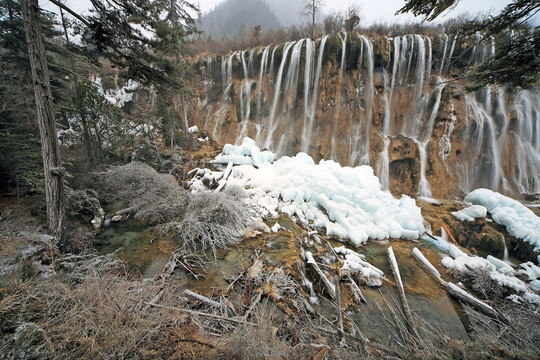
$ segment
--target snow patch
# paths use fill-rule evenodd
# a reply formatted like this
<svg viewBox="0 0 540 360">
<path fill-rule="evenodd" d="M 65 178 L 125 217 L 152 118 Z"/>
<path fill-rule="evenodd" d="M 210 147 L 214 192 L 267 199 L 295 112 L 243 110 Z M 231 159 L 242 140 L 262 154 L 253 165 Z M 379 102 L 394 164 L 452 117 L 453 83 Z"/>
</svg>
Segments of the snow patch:
<svg viewBox="0 0 540 360">
<path fill-rule="evenodd" d="M 465 200 L 475 204 L 482 205 L 486 207 L 495 222 L 505 226 L 508 233 L 515 237 L 523 240 L 534 246 L 536 251 L 540 251 L 540 218 L 535 215 L 531 210 L 519 202 L 501 194 L 487 189 L 476 189 L 466 196 Z"/>
<path fill-rule="evenodd" d="M 487 214 L 487 210 L 486 207 L 479 205 L 472 205 L 459 211 L 451 212 L 452 215 L 462 221 L 473 221 L 477 218 L 485 218 Z"/>
<path fill-rule="evenodd" d="M 213 162 L 240 164 L 233 168 L 226 185 L 246 188 L 252 203 L 263 210 L 263 216 L 273 216 L 280 212 L 291 217 L 295 216 L 302 222 L 320 228 L 325 228 L 327 234 L 350 240 L 356 246 L 366 242 L 368 238 L 380 240 L 391 238 L 400 238 L 417 239 L 424 229 L 421 213 L 414 200 L 407 196 L 397 199 L 387 192 L 382 191 L 380 183 L 370 166 L 342 167 L 338 162 L 321 160 L 317 165 L 308 154 L 300 153 L 293 157 L 283 157 L 274 162 L 274 154 L 259 150 L 252 139 L 244 138 L 241 146 L 226 145 L 221 153 Z"/>
</svg>

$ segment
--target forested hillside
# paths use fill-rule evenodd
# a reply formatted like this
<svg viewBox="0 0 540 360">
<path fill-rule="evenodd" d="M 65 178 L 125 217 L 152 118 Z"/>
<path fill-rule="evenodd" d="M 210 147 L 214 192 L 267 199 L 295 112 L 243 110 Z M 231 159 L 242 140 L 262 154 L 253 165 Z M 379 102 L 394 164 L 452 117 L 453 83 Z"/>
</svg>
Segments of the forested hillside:
<svg viewBox="0 0 540 360">
<path fill-rule="evenodd" d="M 282 23 L 268 5 L 265 0 L 254 0 L 250 1 L 238 0 L 226 0 L 218 5 L 208 13 L 199 18 L 200 30 L 202 30 L 205 36 L 210 36 L 215 38 L 232 37 L 241 37 L 251 33 L 255 26 L 260 25 L 262 30 L 266 31 L 270 30 L 274 30 L 280 27 Z"/>
</svg>

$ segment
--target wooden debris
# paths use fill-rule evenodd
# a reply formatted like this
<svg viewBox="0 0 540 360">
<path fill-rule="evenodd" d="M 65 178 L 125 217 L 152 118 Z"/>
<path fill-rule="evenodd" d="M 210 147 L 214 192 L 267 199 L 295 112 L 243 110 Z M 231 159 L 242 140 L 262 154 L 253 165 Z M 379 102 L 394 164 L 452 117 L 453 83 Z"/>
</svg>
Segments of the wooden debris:
<svg viewBox="0 0 540 360">
<path fill-rule="evenodd" d="M 413 252 L 414 257 L 419 261 L 428 272 L 434 276 L 434 277 L 452 297 L 470 306 L 474 309 L 488 316 L 508 324 L 508 320 L 503 315 L 499 313 L 492 307 L 453 283 L 444 281 L 441 277 L 439 272 L 435 268 L 420 251 L 420 250 L 414 247 Z"/>
<path fill-rule="evenodd" d="M 311 252 L 307 251 L 304 253 L 307 263 L 311 265 L 317 274 L 318 274 L 326 288 L 329 294 L 335 299 L 336 295 L 336 289 L 335 287 L 326 276 L 315 261 Z"/>
<path fill-rule="evenodd" d="M 408 331 L 417 339 L 419 339 L 419 336 L 415 326 L 411 311 L 406 297 L 399 269 L 392 247 L 390 246 L 388 249 L 388 256 L 390 264 L 391 269 L 395 279 L 398 289 L 398 293 L 402 308 L 407 324 Z"/>
<path fill-rule="evenodd" d="M 367 304 L 367 302 L 361 290 L 354 280 L 351 276 L 347 275 L 347 279 L 350 280 L 348 284 L 354 297 L 355 301 L 359 304 L 362 302 Z"/>
<path fill-rule="evenodd" d="M 151 304 L 148 302 L 143 302 L 152 307 L 158 307 L 177 311 L 184 312 L 189 314 L 201 316 L 231 322 L 248 325 L 252 325 L 256 326 L 259 324 L 255 323 L 241 320 L 236 318 L 220 316 L 219 315 L 211 314 L 206 313 L 189 309 L 180 308 L 176 307 L 168 306 L 157 304 Z"/>
<path fill-rule="evenodd" d="M 220 309 L 226 312 L 227 308 L 219 302 L 218 302 L 207 297 L 194 292 L 189 290 L 184 290 L 184 295 L 195 299 L 210 306 L 214 308 Z"/>
</svg>

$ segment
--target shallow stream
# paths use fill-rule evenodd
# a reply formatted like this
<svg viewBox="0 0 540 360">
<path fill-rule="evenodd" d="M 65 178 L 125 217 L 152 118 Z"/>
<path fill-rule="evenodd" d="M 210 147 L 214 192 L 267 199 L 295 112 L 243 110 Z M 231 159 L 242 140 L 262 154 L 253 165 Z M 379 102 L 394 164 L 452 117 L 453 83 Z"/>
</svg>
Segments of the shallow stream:
<svg viewBox="0 0 540 360">
<path fill-rule="evenodd" d="M 367 337 L 387 341 L 391 333 L 389 326 L 381 316 L 381 311 L 390 320 L 391 314 L 383 298 L 399 312 L 399 304 L 397 292 L 386 255 L 388 246 L 392 246 L 398 262 L 409 303 L 413 312 L 431 326 L 433 330 L 454 338 L 467 338 L 468 321 L 464 315 L 460 304 L 448 297 L 446 293 L 423 269 L 411 255 L 413 246 L 419 247 L 427 258 L 434 264 L 438 264 L 440 257 L 432 245 L 424 242 L 399 241 L 383 242 L 370 241 L 364 246 L 352 249 L 366 256 L 366 260 L 383 271 L 387 279 L 380 288 L 360 287 L 369 303 L 357 305 L 351 300 L 344 282 L 341 286 L 344 296 L 341 303 L 347 314 L 354 321 Z M 204 279 L 197 280 L 186 274 L 176 274 L 174 279 L 183 283 L 185 287 L 207 296 L 225 294 L 229 289 L 229 284 L 224 277 L 234 278 L 253 264 L 253 258 L 258 255 L 267 267 L 280 266 L 300 284 L 301 278 L 295 263 L 301 261 L 300 239 L 306 238 L 306 232 L 287 217 L 268 220 L 269 227 L 278 222 L 285 229 L 275 233 L 268 233 L 244 240 L 239 245 L 231 247 L 228 251 L 220 251 L 216 262 L 210 256 Z M 168 260 L 175 246 L 170 239 L 156 238 L 155 234 L 139 225 L 129 222 L 109 224 L 99 235 L 99 240 L 96 246 L 100 253 L 104 254 L 116 251 L 120 259 L 127 262 L 145 278 L 152 278 L 159 273 Z M 321 300 L 315 307 L 318 312 L 329 319 L 335 318 L 335 309 L 325 297 L 316 275 L 308 270 L 307 277 L 316 284 L 315 289 Z M 227 295 L 233 302 L 240 301 L 241 293 L 238 287 Z M 333 246 L 340 246 L 338 241 L 330 241 Z M 309 248 L 316 253 L 317 244 Z M 421 322 L 418 326 L 426 326 Z"/>
</svg>

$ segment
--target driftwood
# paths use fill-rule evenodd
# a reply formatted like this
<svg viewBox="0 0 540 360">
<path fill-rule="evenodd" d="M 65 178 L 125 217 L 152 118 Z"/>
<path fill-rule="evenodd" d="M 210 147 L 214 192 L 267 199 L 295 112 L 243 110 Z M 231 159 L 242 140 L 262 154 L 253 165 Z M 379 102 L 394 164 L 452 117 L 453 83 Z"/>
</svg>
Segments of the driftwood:
<svg viewBox="0 0 540 360">
<path fill-rule="evenodd" d="M 341 307 L 341 297 L 340 280 L 339 276 L 335 276 L 336 287 L 335 285 L 336 291 L 336 306 L 338 314 L 338 325 L 339 331 L 342 337 L 340 343 L 341 343 L 343 347 L 345 343 L 343 323 L 343 319 Z"/>
<path fill-rule="evenodd" d="M 335 299 L 336 295 L 336 289 L 335 287 L 326 276 L 319 267 L 317 263 L 315 261 L 311 252 L 307 251 L 306 250 L 305 255 L 305 256 L 307 263 L 311 265 L 317 274 L 318 274 L 326 288 L 329 294 Z"/>
<path fill-rule="evenodd" d="M 206 304 L 212 307 L 220 309 L 224 309 L 224 307 L 221 303 L 199 294 L 189 290 L 185 290 L 184 293 L 187 296 L 193 298 Z"/>
<path fill-rule="evenodd" d="M 205 276 L 194 271 L 194 268 L 198 268 L 203 271 L 205 271 L 204 268 L 205 262 L 201 258 L 196 255 L 190 254 L 186 254 L 181 250 L 175 250 L 171 255 L 170 259 L 163 268 L 159 275 L 153 280 L 157 282 L 157 281 L 161 280 L 163 282 L 171 278 L 172 275 L 177 268 L 181 268 L 198 280 L 200 278 L 205 278 Z"/>
<path fill-rule="evenodd" d="M 413 255 L 422 265 L 443 287 L 448 293 L 450 295 L 456 299 L 470 306 L 483 314 L 508 324 L 508 321 L 503 315 L 499 313 L 492 307 L 453 283 L 444 281 L 437 270 L 417 248 L 413 248 Z"/>
<path fill-rule="evenodd" d="M 355 300 L 358 304 L 362 302 L 367 304 L 367 302 L 361 290 L 354 280 L 350 275 L 345 276 L 349 281 L 349 285 L 355 299 Z M 343 259 L 339 258 L 338 254 L 332 246 L 327 240 L 326 242 L 328 246 L 336 257 L 339 262 L 343 264 Z"/>
<path fill-rule="evenodd" d="M 363 303 L 367 303 L 367 301 L 364 296 L 361 290 L 351 276 L 347 275 L 347 279 L 349 280 L 349 285 L 354 297 L 356 302 L 358 303 L 363 302 Z"/>
<path fill-rule="evenodd" d="M 398 293 L 404 315 L 407 323 L 407 327 L 410 333 L 417 339 L 419 339 L 419 336 L 415 326 L 410 308 L 408 304 L 398 266 L 392 247 L 388 247 L 388 256 L 390 264 L 391 269 L 395 279 L 398 289 Z"/>
<path fill-rule="evenodd" d="M 157 304 L 151 304 L 148 302 L 143 302 L 152 307 L 156 307 L 168 309 L 183 312 L 194 315 L 216 319 L 240 324 L 251 325 L 257 326 L 257 323 L 250 322 L 235 318 L 230 317 L 226 317 L 202 312 L 189 309 L 185 309 L 176 307 L 168 306 Z"/>
</svg>

